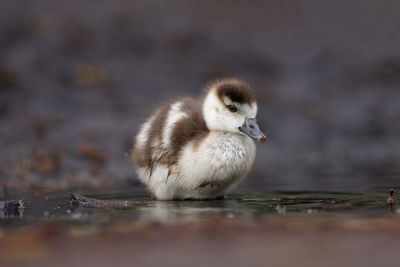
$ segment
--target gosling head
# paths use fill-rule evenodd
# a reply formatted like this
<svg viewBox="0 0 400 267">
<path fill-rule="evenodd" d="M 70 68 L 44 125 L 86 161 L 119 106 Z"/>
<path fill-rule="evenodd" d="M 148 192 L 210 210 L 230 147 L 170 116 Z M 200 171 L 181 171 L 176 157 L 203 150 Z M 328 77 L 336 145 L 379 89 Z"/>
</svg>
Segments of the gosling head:
<svg viewBox="0 0 400 267">
<path fill-rule="evenodd" d="M 257 107 L 255 96 L 249 86 L 244 82 L 234 79 L 226 79 L 210 84 L 203 106 L 203 115 L 207 126 L 210 131 L 221 131 L 247 135 L 251 138 L 261 143 L 266 142 L 266 137 L 261 131 L 256 121 Z"/>
</svg>

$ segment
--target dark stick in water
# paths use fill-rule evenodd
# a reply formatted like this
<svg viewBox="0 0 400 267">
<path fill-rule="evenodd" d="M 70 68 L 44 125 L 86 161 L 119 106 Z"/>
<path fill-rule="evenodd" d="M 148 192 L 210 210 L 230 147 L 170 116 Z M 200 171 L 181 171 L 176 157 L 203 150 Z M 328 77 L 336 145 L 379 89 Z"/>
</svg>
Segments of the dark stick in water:
<svg viewBox="0 0 400 267">
<path fill-rule="evenodd" d="M 389 209 L 392 213 L 394 210 L 394 202 L 395 204 L 394 194 L 395 190 L 393 189 L 392 188 L 389 192 L 387 199 L 387 203 L 389 204 Z"/>
<path fill-rule="evenodd" d="M 73 206 L 95 207 L 127 207 L 136 205 L 141 204 L 148 204 L 152 202 L 153 201 L 148 201 L 142 200 L 144 201 L 123 200 L 103 200 L 85 197 L 76 193 L 71 193 L 70 205 Z"/>
<path fill-rule="evenodd" d="M 392 188 L 389 192 L 387 199 L 387 202 L 390 203 L 394 203 L 395 199 L 394 198 L 394 194 L 395 190 L 393 189 Z"/>
<path fill-rule="evenodd" d="M 23 213 L 24 203 L 24 201 L 22 200 L 2 200 L 4 201 L 0 201 L 0 218 L 19 217 L 21 217 Z"/>
<path fill-rule="evenodd" d="M 24 208 L 24 201 L 22 200 L 3 200 L 5 201 L 0 201 L 0 210 L 8 210 L 8 211 L 16 209 Z"/>
</svg>

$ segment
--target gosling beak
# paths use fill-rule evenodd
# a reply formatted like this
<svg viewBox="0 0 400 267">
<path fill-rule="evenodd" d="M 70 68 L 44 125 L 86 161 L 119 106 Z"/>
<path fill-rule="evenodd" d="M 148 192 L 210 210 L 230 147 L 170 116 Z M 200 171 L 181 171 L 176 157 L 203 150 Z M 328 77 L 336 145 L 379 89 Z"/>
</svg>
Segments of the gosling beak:
<svg viewBox="0 0 400 267">
<path fill-rule="evenodd" d="M 247 135 L 251 138 L 261 143 L 265 143 L 267 140 L 264 134 L 260 130 L 255 118 L 246 118 L 244 123 L 239 129 L 241 132 Z"/>
</svg>

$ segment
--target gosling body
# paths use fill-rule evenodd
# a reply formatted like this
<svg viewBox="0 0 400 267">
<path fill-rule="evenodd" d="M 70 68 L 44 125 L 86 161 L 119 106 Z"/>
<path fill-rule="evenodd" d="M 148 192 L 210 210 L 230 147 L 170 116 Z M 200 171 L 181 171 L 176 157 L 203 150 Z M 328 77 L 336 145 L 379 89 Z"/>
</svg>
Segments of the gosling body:
<svg viewBox="0 0 400 267">
<path fill-rule="evenodd" d="M 259 130 L 255 120 L 257 109 L 255 98 L 249 86 L 241 81 L 228 78 L 208 85 L 206 97 L 198 100 L 187 98 L 174 101 L 158 109 L 141 127 L 136 137 L 132 157 L 140 180 L 154 197 L 160 200 L 189 199 L 211 199 L 223 197 L 227 193 L 234 189 L 249 172 L 254 162 L 256 150 L 253 138 L 264 143 L 265 137 Z"/>
</svg>

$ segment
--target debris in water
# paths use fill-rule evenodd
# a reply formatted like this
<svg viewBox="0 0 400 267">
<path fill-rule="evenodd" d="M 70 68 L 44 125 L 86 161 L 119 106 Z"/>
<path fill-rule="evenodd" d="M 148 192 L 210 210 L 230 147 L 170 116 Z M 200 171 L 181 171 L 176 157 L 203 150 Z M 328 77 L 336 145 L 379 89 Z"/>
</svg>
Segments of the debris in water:
<svg viewBox="0 0 400 267">
<path fill-rule="evenodd" d="M 278 214 L 282 214 L 286 213 L 286 207 L 279 204 L 281 203 L 277 202 L 276 209 L 276 210 Z"/>
<path fill-rule="evenodd" d="M 0 210 L 6 210 L 15 209 L 24 208 L 24 200 L 3 200 L 5 201 L 0 201 Z"/>
<path fill-rule="evenodd" d="M 395 190 L 393 189 L 392 188 L 389 192 L 387 199 L 387 203 L 390 203 L 391 204 L 395 202 L 394 195 Z"/>
<path fill-rule="evenodd" d="M 24 201 L 22 200 L 3 200 L 5 201 L 0 201 L 0 210 L 1 212 L 0 217 L 2 218 L 17 217 L 21 217 L 23 213 L 22 211 L 24 207 Z"/>
<path fill-rule="evenodd" d="M 144 201 L 124 200 L 103 200 L 91 198 L 86 197 L 75 193 L 71 193 L 70 205 L 72 206 L 99 207 L 127 207 L 140 204 L 147 204 L 152 202 L 153 201 L 148 201 L 142 200 Z"/>
</svg>

